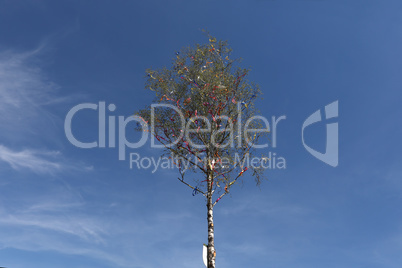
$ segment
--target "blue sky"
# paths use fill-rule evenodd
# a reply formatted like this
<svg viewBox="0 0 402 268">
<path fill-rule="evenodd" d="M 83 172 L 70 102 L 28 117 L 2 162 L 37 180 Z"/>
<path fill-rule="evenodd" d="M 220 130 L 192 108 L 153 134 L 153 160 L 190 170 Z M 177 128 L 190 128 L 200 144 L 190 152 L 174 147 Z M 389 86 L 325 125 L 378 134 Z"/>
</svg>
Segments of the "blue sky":
<svg viewBox="0 0 402 268">
<path fill-rule="evenodd" d="M 217 267 L 266 267 L 281 268 L 334 267 L 353 268 L 400 267 L 402 262 L 402 182 L 401 153 L 402 49 L 402 1 L 329 1 L 323 0 L 243 1 L 10 1 L 0 1 L 0 220 L 0 265 L 11 268 L 34 267 L 50 268 L 57 267 L 96 268 L 123 267 L 202 267 L 202 245 L 207 239 L 205 201 L 176 180 L 176 170 L 130 170 L 128 161 L 119 161 L 117 148 L 80 149 L 69 143 L 64 132 L 64 119 L 70 109 L 80 103 L 114 103 L 117 108 L 111 115 L 128 117 L 151 102 L 153 95 L 144 89 L 145 69 L 169 66 L 176 50 L 206 40 L 200 29 L 208 29 L 212 35 L 230 42 L 236 56 L 243 58 L 242 66 L 251 68 L 250 79 L 259 83 L 265 98 L 256 102 L 262 116 L 287 116 L 278 126 L 278 147 L 265 149 L 286 158 L 286 170 L 266 170 L 267 180 L 258 189 L 249 176 L 215 207 Z M 301 126 L 309 115 L 338 99 L 339 108 L 339 165 L 334 168 L 316 159 L 304 149 L 301 139 Z M 89 142 L 97 138 L 97 112 L 88 110 L 77 115 L 72 127 L 77 138 Z M 306 132 L 306 143 L 322 153 L 325 149 L 325 122 L 320 122 Z M 144 156 L 157 156 L 159 151 L 146 147 L 126 152 L 136 152 Z M 136 138 L 127 127 L 127 137 Z"/>
</svg>

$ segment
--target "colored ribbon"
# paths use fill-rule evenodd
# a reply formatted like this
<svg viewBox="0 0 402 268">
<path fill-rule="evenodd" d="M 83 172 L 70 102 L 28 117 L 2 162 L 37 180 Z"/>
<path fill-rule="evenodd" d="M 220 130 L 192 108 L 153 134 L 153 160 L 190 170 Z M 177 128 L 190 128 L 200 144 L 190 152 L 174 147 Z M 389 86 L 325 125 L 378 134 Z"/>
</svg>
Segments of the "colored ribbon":
<svg viewBox="0 0 402 268">
<path fill-rule="evenodd" d="M 192 196 L 195 196 L 198 192 L 198 188 L 196 187 L 195 187 L 192 193 Z"/>
</svg>

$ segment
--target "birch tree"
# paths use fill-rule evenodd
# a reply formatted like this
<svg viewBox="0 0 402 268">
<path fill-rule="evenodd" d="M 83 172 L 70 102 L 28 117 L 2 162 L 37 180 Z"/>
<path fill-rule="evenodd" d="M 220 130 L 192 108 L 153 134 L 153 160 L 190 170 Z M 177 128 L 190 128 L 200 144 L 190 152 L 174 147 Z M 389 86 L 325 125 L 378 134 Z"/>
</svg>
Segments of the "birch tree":
<svg viewBox="0 0 402 268">
<path fill-rule="evenodd" d="M 208 41 L 204 44 L 200 44 L 182 49 L 174 56 L 172 66 L 156 70 L 150 69 L 146 70 L 147 76 L 146 89 L 151 91 L 156 95 L 153 104 L 137 112 L 144 122 L 136 126 L 138 131 L 148 131 L 158 141 L 158 145 L 164 148 L 162 155 L 168 155 L 177 167 L 180 182 L 191 189 L 193 196 L 200 195 L 204 197 L 207 209 L 207 226 L 208 230 L 207 263 L 207 268 L 215 268 L 216 253 L 214 239 L 214 224 L 213 211 L 218 202 L 228 195 L 230 191 L 241 179 L 254 177 L 257 184 L 261 182 L 263 171 L 261 162 L 268 160 L 262 157 L 255 159 L 259 138 L 266 133 L 267 129 L 262 128 L 264 121 L 262 117 L 256 116 L 255 100 L 260 97 L 261 93 L 257 85 L 247 80 L 249 69 L 239 68 L 240 59 L 232 59 L 232 51 L 227 42 L 216 39 L 208 35 Z M 143 127 L 150 125 L 149 130 Z M 251 158 L 255 162 L 250 164 Z"/>
</svg>

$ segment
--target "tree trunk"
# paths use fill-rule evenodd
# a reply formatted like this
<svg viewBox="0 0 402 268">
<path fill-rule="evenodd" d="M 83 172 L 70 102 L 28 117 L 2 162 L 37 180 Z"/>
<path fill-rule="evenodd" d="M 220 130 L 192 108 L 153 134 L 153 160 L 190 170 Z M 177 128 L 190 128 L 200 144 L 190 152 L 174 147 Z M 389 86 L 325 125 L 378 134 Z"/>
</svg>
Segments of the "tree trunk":
<svg viewBox="0 0 402 268">
<path fill-rule="evenodd" d="M 207 260 L 207 268 L 215 268 L 215 260 L 216 254 L 214 244 L 214 231 L 213 216 L 213 212 L 212 191 L 212 177 L 211 175 L 209 176 L 208 185 L 210 190 L 208 191 L 207 200 L 207 210 L 208 230 L 208 239 Z"/>
</svg>

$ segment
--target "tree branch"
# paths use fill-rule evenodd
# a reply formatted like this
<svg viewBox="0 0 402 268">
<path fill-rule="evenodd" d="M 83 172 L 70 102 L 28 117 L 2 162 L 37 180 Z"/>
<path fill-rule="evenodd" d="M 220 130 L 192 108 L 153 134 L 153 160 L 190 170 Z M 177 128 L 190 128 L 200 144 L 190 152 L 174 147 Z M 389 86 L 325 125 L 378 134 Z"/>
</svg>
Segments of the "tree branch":
<svg viewBox="0 0 402 268">
<path fill-rule="evenodd" d="M 186 182 L 185 182 L 183 178 L 182 179 L 178 178 L 178 180 L 182 182 L 182 183 L 186 185 L 192 189 L 195 190 L 195 187 L 192 186 Z M 206 197 L 206 194 L 202 191 L 197 188 L 197 191 L 201 193 Z"/>
</svg>

